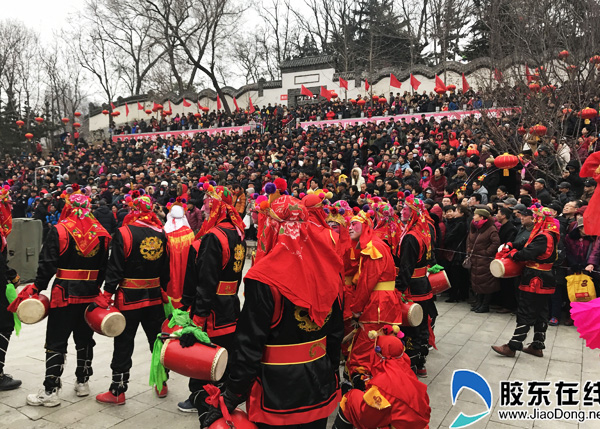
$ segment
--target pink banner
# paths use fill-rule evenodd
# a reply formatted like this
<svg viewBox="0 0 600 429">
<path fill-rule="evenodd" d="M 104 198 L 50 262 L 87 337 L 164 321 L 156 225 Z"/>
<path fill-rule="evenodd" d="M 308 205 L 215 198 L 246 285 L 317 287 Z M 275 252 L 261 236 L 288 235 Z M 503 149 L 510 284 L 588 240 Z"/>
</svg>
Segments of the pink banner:
<svg viewBox="0 0 600 429">
<path fill-rule="evenodd" d="M 205 133 L 209 135 L 220 133 L 226 134 L 235 133 L 241 134 L 247 131 L 251 130 L 252 126 L 239 126 L 235 127 L 213 128 L 204 129 L 170 131 L 146 133 L 113 135 L 112 140 L 113 142 L 129 140 L 130 139 L 147 139 L 156 140 L 159 136 L 163 138 L 176 137 L 192 137 L 196 134 L 201 133 Z"/>
<path fill-rule="evenodd" d="M 492 117 L 496 117 L 503 113 L 509 113 L 515 110 L 514 108 L 499 108 L 497 109 L 488 109 L 464 111 L 455 111 L 433 112 L 410 114 L 383 117 L 359 118 L 353 118 L 345 119 L 301 122 L 302 129 L 309 126 L 323 126 L 339 124 L 346 128 L 349 125 L 362 124 L 368 122 L 373 122 L 377 124 L 384 122 L 389 122 L 390 119 L 397 121 L 404 119 L 409 123 L 413 117 L 416 121 L 420 120 L 423 114 L 428 121 L 432 116 L 437 122 L 441 122 L 441 118 L 446 117 L 450 120 L 461 120 L 472 115 L 478 118 L 482 116 L 482 111 Z"/>
</svg>

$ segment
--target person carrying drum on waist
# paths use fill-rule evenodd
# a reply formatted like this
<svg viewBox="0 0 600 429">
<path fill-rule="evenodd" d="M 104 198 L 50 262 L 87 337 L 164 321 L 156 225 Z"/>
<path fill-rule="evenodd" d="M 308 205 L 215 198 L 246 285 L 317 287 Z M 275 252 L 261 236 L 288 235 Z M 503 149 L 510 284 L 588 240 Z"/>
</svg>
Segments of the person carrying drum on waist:
<svg viewBox="0 0 600 429">
<path fill-rule="evenodd" d="M 52 288 L 46 332 L 46 366 L 44 386 L 37 394 L 29 394 L 26 399 L 28 405 L 51 407 L 60 405 L 58 390 L 62 387 L 61 378 L 64 366 L 69 336 L 73 333 L 77 354 L 77 360 L 75 392 L 80 397 L 89 395 L 88 379 L 92 374 L 92 364 L 94 342 L 92 330 L 85 321 L 84 316 L 88 305 L 94 301 L 99 294 L 101 285 L 104 280 L 110 235 L 95 218 L 90 211 L 91 201 L 87 196 L 80 193 L 75 185 L 65 192 L 64 197 L 68 199 L 61 215 L 61 219 L 48 233 L 41 252 L 36 278 L 33 285 L 28 285 L 11 305 L 16 310 L 20 298 L 27 298 L 47 288 L 52 277 L 56 275 Z"/>
<path fill-rule="evenodd" d="M 149 197 L 145 195 L 139 196 L 138 191 L 133 191 L 132 196 L 126 196 L 126 202 L 132 206 L 131 212 L 124 218 L 123 225 L 115 234 L 111 248 L 111 253 L 107 268 L 104 291 L 95 302 L 102 307 L 108 306 L 115 294 L 115 307 L 121 311 L 126 320 L 125 330 L 114 339 L 114 350 L 111 364 L 112 380 L 109 390 L 96 396 L 97 402 L 120 405 L 125 403 L 125 393 L 128 387 L 135 336 L 140 322 L 145 332 L 151 353 L 157 336 L 161 331 L 161 326 L 165 319 L 163 303 L 168 302 L 166 290 L 169 282 L 169 259 L 166 236 L 162 228 L 162 224 L 153 210 L 153 205 Z M 153 386 L 159 398 L 167 397 L 168 389 L 166 382 L 161 386 Z"/>
</svg>

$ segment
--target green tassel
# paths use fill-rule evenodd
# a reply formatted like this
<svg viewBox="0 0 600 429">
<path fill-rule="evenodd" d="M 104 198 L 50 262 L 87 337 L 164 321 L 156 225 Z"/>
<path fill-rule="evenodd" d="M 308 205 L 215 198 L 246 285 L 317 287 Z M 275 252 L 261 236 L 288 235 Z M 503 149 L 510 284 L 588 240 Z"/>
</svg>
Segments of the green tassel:
<svg viewBox="0 0 600 429">
<path fill-rule="evenodd" d="M 437 264 L 431 267 L 427 270 L 430 273 L 435 274 L 440 273 L 438 272 L 445 270 L 443 269 L 445 268 L 440 265 Z"/>
<path fill-rule="evenodd" d="M 11 283 L 9 283 L 6 287 L 6 297 L 9 304 L 13 302 L 17 297 L 17 294 L 15 286 Z M 16 313 L 13 313 L 14 322 L 14 326 L 15 332 L 17 336 L 20 334 L 21 326 L 21 322 Z"/>
<path fill-rule="evenodd" d="M 165 318 L 169 318 L 169 316 L 173 313 L 174 309 L 174 308 L 171 301 L 171 297 L 169 297 L 169 299 L 168 303 L 163 304 L 164 314 L 165 312 Z"/>
<path fill-rule="evenodd" d="M 160 390 L 167 379 L 167 376 L 165 368 L 160 361 L 161 351 L 162 353 L 163 342 L 160 338 L 161 333 L 156 338 L 154 345 L 152 355 L 150 372 L 149 381 L 149 386 L 156 386 Z"/>
<path fill-rule="evenodd" d="M 181 330 L 174 333 L 173 335 L 178 336 L 189 333 L 192 333 L 195 337 L 200 343 L 209 344 L 211 343 L 209 336 L 200 328 L 193 325 L 185 327 Z"/>
<path fill-rule="evenodd" d="M 172 313 L 171 320 L 170 318 L 168 327 L 172 328 L 175 326 L 180 326 L 185 327 L 192 324 L 192 320 L 191 320 L 187 311 L 183 311 L 179 309 L 174 309 Z"/>
</svg>

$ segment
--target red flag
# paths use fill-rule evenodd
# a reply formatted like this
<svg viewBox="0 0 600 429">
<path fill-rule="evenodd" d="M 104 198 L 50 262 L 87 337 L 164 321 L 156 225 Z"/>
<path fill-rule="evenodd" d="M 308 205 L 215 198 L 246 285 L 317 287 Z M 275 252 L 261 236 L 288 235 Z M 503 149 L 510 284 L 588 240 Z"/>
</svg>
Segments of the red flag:
<svg viewBox="0 0 600 429">
<path fill-rule="evenodd" d="M 331 92 L 324 87 L 322 85 L 320 91 L 320 96 L 324 97 L 325 98 L 329 101 L 331 100 Z"/>
<path fill-rule="evenodd" d="M 494 79 L 499 82 L 503 79 L 503 76 L 501 71 L 496 68 L 494 70 Z"/>
<path fill-rule="evenodd" d="M 444 90 L 447 90 L 446 86 L 439 76 L 437 75 L 435 75 L 435 77 L 436 87 L 440 88 Z"/>
<path fill-rule="evenodd" d="M 464 73 L 462 73 L 462 90 L 463 94 L 469 91 L 470 87 L 468 83 Z"/>
<path fill-rule="evenodd" d="M 255 107 L 254 107 L 250 96 L 249 99 L 249 111 L 250 113 L 254 113 L 255 111 Z"/>
<path fill-rule="evenodd" d="M 115 106 L 111 101 L 110 103 L 111 107 L 113 110 L 117 108 Z"/>
<path fill-rule="evenodd" d="M 365 79 L 365 91 L 368 91 L 370 86 L 367 79 Z"/>
<path fill-rule="evenodd" d="M 186 107 L 190 107 L 191 105 L 190 101 L 189 103 L 184 97 L 183 99 L 183 106 Z"/>
<path fill-rule="evenodd" d="M 390 86 L 393 87 L 399 88 L 401 87 L 401 83 L 391 72 L 390 77 Z"/>
<path fill-rule="evenodd" d="M 129 110 L 127 102 L 125 105 L 126 116 L 130 115 L 129 114 Z"/>
<path fill-rule="evenodd" d="M 236 98 L 234 96 L 233 98 L 233 102 L 236 108 L 236 112 L 240 110 L 239 109 Z"/>
<path fill-rule="evenodd" d="M 531 82 L 533 79 L 532 75 L 531 74 L 527 64 L 525 66 L 525 71 L 527 83 Z"/>
<path fill-rule="evenodd" d="M 137 105 L 138 103 L 138 110 L 144 110 L 144 106 L 140 103 L 138 101 Z"/>
<path fill-rule="evenodd" d="M 198 110 L 202 110 L 202 107 L 200 103 L 199 102 L 198 100 L 197 102 Z"/>
<path fill-rule="evenodd" d="M 158 105 L 155 101 L 153 104 L 153 108 L 152 110 L 156 112 L 158 109 L 159 103 Z"/>
<path fill-rule="evenodd" d="M 169 107 L 168 111 L 171 112 L 172 112 L 172 109 L 170 99 L 169 102 Z"/>
<path fill-rule="evenodd" d="M 348 81 L 347 81 L 340 77 L 339 80 L 339 84 L 340 88 L 346 88 L 344 89 L 348 90 Z"/>
<path fill-rule="evenodd" d="M 312 97 L 314 96 L 312 92 L 309 90 L 303 85 L 301 85 L 301 94 L 308 97 Z"/>
<path fill-rule="evenodd" d="M 421 83 L 411 72 L 410 77 L 410 83 L 412 87 L 415 91 L 418 90 L 418 86 L 419 87 Z"/>
<path fill-rule="evenodd" d="M 222 107 L 220 98 L 218 94 L 217 95 L 217 110 L 220 110 Z"/>
</svg>

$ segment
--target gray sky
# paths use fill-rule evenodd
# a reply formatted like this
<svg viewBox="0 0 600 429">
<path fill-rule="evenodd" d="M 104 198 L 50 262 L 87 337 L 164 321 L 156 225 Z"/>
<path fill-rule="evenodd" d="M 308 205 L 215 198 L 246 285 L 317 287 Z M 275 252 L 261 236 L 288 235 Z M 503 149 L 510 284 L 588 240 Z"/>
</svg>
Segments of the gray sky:
<svg viewBox="0 0 600 429">
<path fill-rule="evenodd" d="M 19 20 L 23 22 L 29 27 L 35 29 L 40 35 L 44 39 L 50 38 L 54 31 L 59 32 L 67 24 L 69 15 L 72 14 L 76 15 L 83 6 L 84 2 L 81 0 L 26 0 L 22 2 L 11 0 L 0 0 L 0 17 Z"/>
</svg>

